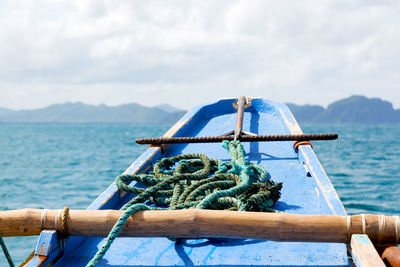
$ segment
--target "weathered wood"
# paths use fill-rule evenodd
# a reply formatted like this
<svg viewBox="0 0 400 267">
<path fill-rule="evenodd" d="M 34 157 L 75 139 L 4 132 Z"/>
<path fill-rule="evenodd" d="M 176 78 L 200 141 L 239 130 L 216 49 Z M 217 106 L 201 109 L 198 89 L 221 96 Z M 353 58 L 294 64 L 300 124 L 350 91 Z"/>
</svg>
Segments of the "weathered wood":
<svg viewBox="0 0 400 267">
<path fill-rule="evenodd" d="M 396 267 L 400 267 L 400 248 L 396 246 L 389 246 L 391 247 L 387 247 L 382 254 L 381 257 L 385 263 L 386 262 L 388 265 L 389 266 Z"/>
<path fill-rule="evenodd" d="M 357 267 L 385 267 L 384 263 L 380 257 L 374 246 L 370 240 L 367 235 L 355 234 L 351 236 L 351 244 L 350 242 L 352 258 L 354 262 Z"/>
<path fill-rule="evenodd" d="M 328 215 L 302 215 L 279 213 L 246 212 L 232 211 L 207 210 L 190 209 L 186 210 L 142 211 L 135 214 L 129 219 L 121 232 L 120 236 L 155 237 L 185 237 L 189 238 L 214 237 L 248 238 L 284 241 L 340 242 L 349 242 L 351 234 L 367 234 L 373 242 L 388 243 L 397 243 L 400 224 L 398 224 L 399 216 L 359 215 L 348 216 Z M 56 229 L 57 210 L 51 210 L 47 211 L 32 209 L 0 212 L 0 233 L 4 236 L 15 236 L 38 235 L 43 229 Z M 67 231 L 70 235 L 81 236 L 106 236 L 112 227 L 123 212 L 119 210 L 70 210 L 67 217 L 68 227 Z"/>
</svg>

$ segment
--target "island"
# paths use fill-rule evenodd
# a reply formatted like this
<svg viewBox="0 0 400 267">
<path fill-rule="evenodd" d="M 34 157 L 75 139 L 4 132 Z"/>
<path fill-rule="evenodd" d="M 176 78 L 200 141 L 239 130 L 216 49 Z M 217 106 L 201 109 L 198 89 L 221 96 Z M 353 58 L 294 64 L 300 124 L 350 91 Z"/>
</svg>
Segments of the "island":
<svg viewBox="0 0 400 267">
<path fill-rule="evenodd" d="M 303 123 L 325 123 L 334 124 L 353 123 L 368 124 L 391 123 L 400 123 L 400 110 L 394 109 L 392 103 L 376 98 L 368 98 L 364 96 L 356 95 L 331 103 L 327 108 L 317 105 L 299 105 L 288 103 L 287 105 L 292 112 L 298 122 Z"/>
<path fill-rule="evenodd" d="M 7 122 L 18 123 L 125 123 L 148 124 L 171 124 L 175 122 L 184 115 L 185 111 L 176 108 L 168 105 L 164 105 L 153 107 L 147 107 L 135 103 L 116 106 L 108 106 L 104 104 L 98 105 L 91 105 L 77 102 L 75 103 L 54 104 L 44 108 L 28 110 L 15 110 L 0 108 L 0 122 L 7 123 Z"/>
<path fill-rule="evenodd" d="M 104 104 L 96 105 L 91 105 L 79 102 L 74 103 L 54 104 L 44 108 L 25 110 L 16 110 L 0 108 L 0 123 L 111 123 L 161 124 L 171 124 L 176 122 L 184 115 L 186 111 L 167 104 L 163 104 L 152 107 L 147 107 L 139 104 L 133 103 L 114 106 L 109 106 Z M 387 123 L 400 123 L 400 110 L 394 109 L 392 103 L 376 98 L 368 98 L 364 96 L 354 95 L 353 96 L 333 102 L 325 108 L 319 105 L 300 105 L 289 103 L 287 105 L 299 123 L 324 123 L 331 124 L 354 123 L 370 124 Z"/>
</svg>

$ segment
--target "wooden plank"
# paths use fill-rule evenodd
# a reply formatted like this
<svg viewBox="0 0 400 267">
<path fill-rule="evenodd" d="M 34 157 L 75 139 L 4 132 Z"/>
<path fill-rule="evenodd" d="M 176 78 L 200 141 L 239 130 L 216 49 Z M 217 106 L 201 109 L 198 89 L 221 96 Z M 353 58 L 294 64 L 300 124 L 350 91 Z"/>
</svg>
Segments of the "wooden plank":
<svg viewBox="0 0 400 267">
<path fill-rule="evenodd" d="M 361 234 L 353 234 L 351 238 L 351 252 L 354 262 L 357 267 L 386 267 L 379 255 L 374 246 L 370 240 L 367 235 Z"/>
</svg>

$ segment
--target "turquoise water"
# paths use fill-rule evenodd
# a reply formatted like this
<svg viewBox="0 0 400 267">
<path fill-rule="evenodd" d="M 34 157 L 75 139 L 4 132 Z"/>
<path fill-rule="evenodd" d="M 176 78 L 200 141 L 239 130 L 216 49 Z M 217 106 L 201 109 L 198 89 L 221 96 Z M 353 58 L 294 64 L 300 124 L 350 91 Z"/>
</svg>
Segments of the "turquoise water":
<svg viewBox="0 0 400 267">
<path fill-rule="evenodd" d="M 25 207 L 59 209 L 67 205 L 72 208 L 84 209 L 113 181 L 115 176 L 121 173 L 145 150 L 147 146 L 139 146 L 133 141 L 137 138 L 162 135 L 169 127 L 169 125 L 156 126 L 150 125 L 96 124 L 0 124 L 0 210 L 19 209 Z M 20 263 L 30 254 L 36 244 L 37 237 L 8 237 L 5 241 L 15 262 Z M 0 267 L 8 266 L 3 254 L 0 250 Z"/>
<path fill-rule="evenodd" d="M 84 209 L 112 182 L 113 178 L 125 170 L 147 147 L 134 144 L 136 138 L 157 136 L 162 135 L 170 125 L 81 124 L 0 124 L 0 210 L 18 209 L 26 207 L 59 209 L 67 205 L 76 209 Z M 302 130 L 307 133 L 334 132 L 340 133 L 338 141 L 313 142 L 315 151 L 326 171 L 330 177 L 348 213 L 369 213 L 400 214 L 400 203 L 397 199 L 400 193 L 400 143 L 397 139 L 400 135 L 400 125 L 359 126 L 345 125 L 304 125 Z M 16 263 L 20 263 L 33 250 L 37 237 L 4 238 Z M 0 266 L 8 266 L 2 252 L 0 252 Z"/>
<path fill-rule="evenodd" d="M 339 139 L 335 141 L 317 142 L 313 142 L 315 151 L 325 170 L 330 178 L 346 209 L 349 214 L 366 213 L 372 213 L 392 215 L 400 215 L 400 152 L 400 124 L 396 125 L 379 125 L 375 126 L 367 125 L 333 125 L 327 126 L 307 125 L 302 127 L 304 132 L 335 132 L 339 134 Z"/>
</svg>

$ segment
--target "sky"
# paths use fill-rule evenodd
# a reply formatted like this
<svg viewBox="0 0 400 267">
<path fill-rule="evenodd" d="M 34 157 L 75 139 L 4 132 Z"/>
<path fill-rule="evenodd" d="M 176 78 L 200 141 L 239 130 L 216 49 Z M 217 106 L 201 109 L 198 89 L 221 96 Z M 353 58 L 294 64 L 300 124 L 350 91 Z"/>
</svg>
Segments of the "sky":
<svg viewBox="0 0 400 267">
<path fill-rule="evenodd" d="M 149 106 L 165 103 L 187 109 L 194 105 L 224 97 L 258 96 L 280 102 L 327 105 L 332 102 L 355 94 L 381 98 L 392 102 L 396 108 L 400 108 L 400 1 L 377 1 L 373 0 L 353 1 L 256 1 L 207 1 L 166 1 L 45 0 L 1 0 L 0 5 L 0 107 L 19 109 L 40 108 L 54 103 L 75 102 L 115 105 L 134 102 Z"/>
</svg>

